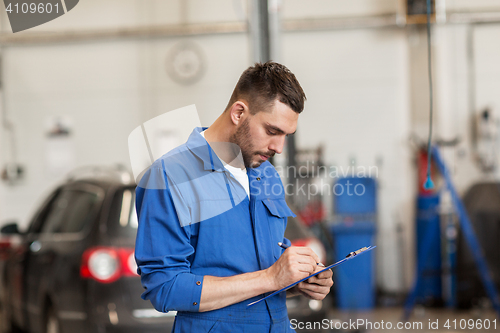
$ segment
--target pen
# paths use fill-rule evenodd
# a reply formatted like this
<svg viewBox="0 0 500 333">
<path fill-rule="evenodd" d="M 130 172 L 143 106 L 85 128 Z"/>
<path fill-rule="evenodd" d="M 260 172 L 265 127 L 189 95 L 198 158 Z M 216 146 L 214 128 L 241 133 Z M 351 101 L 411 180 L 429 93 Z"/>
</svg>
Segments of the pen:
<svg viewBox="0 0 500 333">
<path fill-rule="evenodd" d="M 278 244 L 281 248 L 286 249 L 289 247 L 289 246 L 281 242 L 278 242 Z"/>
<path fill-rule="evenodd" d="M 289 246 L 281 242 L 278 242 L 278 244 L 281 248 L 286 249 L 289 247 Z M 321 263 L 318 263 L 316 264 L 324 267 L 324 264 L 320 262 Z"/>
</svg>

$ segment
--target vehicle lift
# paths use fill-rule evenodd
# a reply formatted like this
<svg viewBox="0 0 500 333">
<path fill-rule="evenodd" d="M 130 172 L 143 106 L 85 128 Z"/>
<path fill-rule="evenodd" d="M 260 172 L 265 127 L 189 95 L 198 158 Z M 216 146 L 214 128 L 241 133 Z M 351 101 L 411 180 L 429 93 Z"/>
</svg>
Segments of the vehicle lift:
<svg viewBox="0 0 500 333">
<path fill-rule="evenodd" d="M 452 201 L 458 216 L 459 223 L 465 239 L 472 253 L 473 258 L 477 266 L 481 280 L 496 312 L 500 319 L 500 299 L 490 271 L 486 262 L 483 251 L 478 241 L 465 207 L 456 190 L 452 182 L 451 175 L 437 147 L 433 145 L 431 149 L 431 155 L 435 163 L 443 178 L 447 188 L 450 193 Z M 424 242 L 418 254 L 420 259 L 417 269 L 416 281 L 404 305 L 404 320 L 408 321 L 416 301 L 423 274 L 425 259 L 434 254 L 430 254 L 431 244 L 437 240 L 440 236 L 439 232 L 434 231 L 433 228 L 428 228 Z"/>
</svg>

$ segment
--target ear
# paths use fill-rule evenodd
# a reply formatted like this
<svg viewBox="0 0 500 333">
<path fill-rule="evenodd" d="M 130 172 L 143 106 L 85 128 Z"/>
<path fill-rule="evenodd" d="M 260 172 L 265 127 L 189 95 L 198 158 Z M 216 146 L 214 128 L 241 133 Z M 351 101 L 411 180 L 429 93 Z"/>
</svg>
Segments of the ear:
<svg viewBox="0 0 500 333">
<path fill-rule="evenodd" d="M 230 115 L 230 118 L 234 125 L 237 125 L 242 122 L 242 120 L 250 114 L 248 106 L 246 102 L 247 101 L 238 100 L 232 105 L 229 111 Z"/>
</svg>

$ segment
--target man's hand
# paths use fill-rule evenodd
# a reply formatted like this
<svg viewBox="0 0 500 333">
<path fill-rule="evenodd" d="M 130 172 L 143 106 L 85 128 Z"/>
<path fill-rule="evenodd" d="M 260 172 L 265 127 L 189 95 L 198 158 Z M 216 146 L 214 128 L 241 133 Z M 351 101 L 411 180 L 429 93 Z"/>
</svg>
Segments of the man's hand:
<svg viewBox="0 0 500 333">
<path fill-rule="evenodd" d="M 296 247 L 292 246 L 284 251 L 278 260 L 270 267 L 266 269 L 227 277 L 204 276 L 199 308 L 200 312 L 208 311 L 218 309 L 250 298 L 261 294 L 278 290 L 306 277 L 324 267 L 316 264 L 320 262 L 318 257 L 309 247 Z M 289 290 L 306 295 L 308 297 L 316 299 L 323 299 L 329 291 L 330 287 L 333 283 L 331 278 L 333 273 L 329 270 L 310 278 Z"/>
<path fill-rule="evenodd" d="M 313 250 L 307 247 L 299 247 L 293 246 L 286 249 L 277 261 L 270 267 L 266 270 L 274 287 L 274 290 L 279 290 L 289 285 L 310 275 L 322 267 L 317 265 L 319 262 L 319 258 Z M 318 274 L 323 276 L 324 273 Z M 331 272 L 330 274 L 330 281 L 331 279 Z"/>
<path fill-rule="evenodd" d="M 333 284 L 333 278 L 332 280 L 333 273 L 331 269 L 330 269 L 297 284 L 293 289 L 294 289 L 310 299 L 320 300 L 324 299 L 329 292 L 331 287 Z M 324 268 L 324 266 L 318 265 L 316 268 L 315 272 L 320 270 Z"/>
</svg>

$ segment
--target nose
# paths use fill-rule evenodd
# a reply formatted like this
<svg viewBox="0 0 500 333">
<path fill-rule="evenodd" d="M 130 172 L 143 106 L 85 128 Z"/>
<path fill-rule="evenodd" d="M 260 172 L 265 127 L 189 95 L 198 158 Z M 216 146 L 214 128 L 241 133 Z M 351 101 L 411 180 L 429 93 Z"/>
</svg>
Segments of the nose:
<svg viewBox="0 0 500 333">
<path fill-rule="evenodd" d="M 271 141 L 268 147 L 269 150 L 273 151 L 278 154 L 280 154 L 282 153 L 285 141 L 285 135 L 275 136 Z"/>
</svg>

